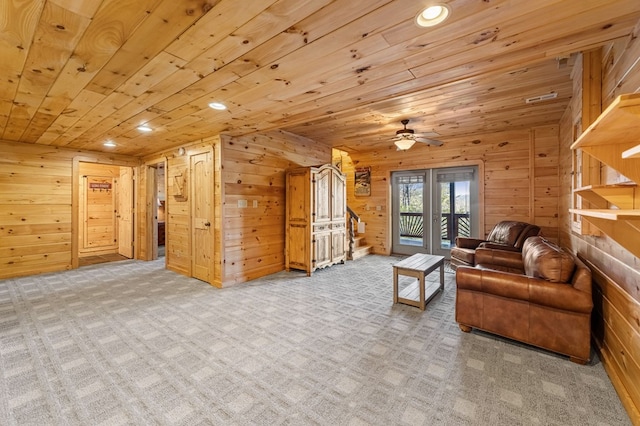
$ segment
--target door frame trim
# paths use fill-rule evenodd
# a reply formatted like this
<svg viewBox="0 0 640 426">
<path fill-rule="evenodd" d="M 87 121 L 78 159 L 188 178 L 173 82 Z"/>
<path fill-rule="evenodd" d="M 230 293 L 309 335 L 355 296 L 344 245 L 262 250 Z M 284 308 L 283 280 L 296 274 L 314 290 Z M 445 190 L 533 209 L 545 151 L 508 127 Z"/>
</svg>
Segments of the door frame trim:
<svg viewBox="0 0 640 426">
<path fill-rule="evenodd" d="M 422 170 L 426 169 L 472 166 L 478 166 L 478 207 L 479 211 L 478 224 L 479 231 L 484 235 L 485 223 L 485 169 L 483 160 L 465 160 L 463 161 L 455 161 L 439 163 L 425 163 L 418 168 L 416 167 L 410 169 L 396 168 L 390 169 L 386 171 L 387 190 L 386 198 L 386 202 L 388 213 L 386 216 L 387 222 L 386 243 L 385 255 L 392 255 L 392 220 L 392 207 L 393 203 L 392 196 L 393 185 L 392 178 L 392 173 L 403 171 Z"/>
<path fill-rule="evenodd" d="M 137 160 L 133 161 L 119 160 L 107 161 L 93 157 L 81 155 L 73 157 L 72 164 L 71 206 L 71 269 L 77 269 L 79 266 L 79 245 L 78 241 L 79 235 L 79 227 L 80 187 L 80 162 L 107 165 L 113 165 L 123 167 L 129 167 L 132 169 L 133 183 L 133 204 L 135 209 L 137 205 L 138 193 L 136 186 L 139 162 Z M 138 215 L 136 210 L 134 210 L 133 225 L 133 249 L 134 259 L 137 259 L 137 249 L 138 242 L 136 237 L 138 225 Z"/>
</svg>

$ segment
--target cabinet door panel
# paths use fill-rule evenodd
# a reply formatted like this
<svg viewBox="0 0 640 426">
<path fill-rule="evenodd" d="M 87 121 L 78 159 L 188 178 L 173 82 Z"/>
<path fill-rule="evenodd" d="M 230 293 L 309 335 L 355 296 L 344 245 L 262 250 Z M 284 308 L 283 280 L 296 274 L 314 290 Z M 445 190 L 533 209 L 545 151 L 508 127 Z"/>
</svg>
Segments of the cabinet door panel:
<svg viewBox="0 0 640 426">
<path fill-rule="evenodd" d="M 314 221 L 317 222 L 327 221 L 331 220 L 331 207 L 330 203 L 331 199 L 331 179 L 332 171 L 329 169 L 325 169 L 315 174 L 314 191 Z"/>
<path fill-rule="evenodd" d="M 331 193 L 332 201 L 331 206 L 332 220 L 340 220 L 344 219 L 346 222 L 346 207 L 347 203 L 346 198 L 346 184 L 344 175 L 337 173 L 333 173 L 331 185 L 332 185 L 332 189 Z"/>
<path fill-rule="evenodd" d="M 344 230 L 338 230 L 331 233 L 332 244 L 331 251 L 332 263 L 343 262 L 346 258 L 346 234 Z"/>
<path fill-rule="evenodd" d="M 315 261 L 315 268 L 321 268 L 330 264 L 332 260 L 331 253 L 331 246 L 332 242 L 331 233 L 323 233 L 314 235 L 314 254 L 313 258 Z"/>
<path fill-rule="evenodd" d="M 307 266 L 309 262 L 309 255 L 306 247 L 309 237 L 309 227 L 305 224 L 290 224 L 288 229 L 289 233 L 288 260 L 288 266 L 292 268 L 307 270 Z"/>
<path fill-rule="evenodd" d="M 305 173 L 290 173 L 288 177 L 287 200 L 287 210 L 288 220 L 294 222 L 307 222 L 309 219 L 309 209 L 308 205 L 310 197 L 308 182 L 309 177 Z"/>
</svg>

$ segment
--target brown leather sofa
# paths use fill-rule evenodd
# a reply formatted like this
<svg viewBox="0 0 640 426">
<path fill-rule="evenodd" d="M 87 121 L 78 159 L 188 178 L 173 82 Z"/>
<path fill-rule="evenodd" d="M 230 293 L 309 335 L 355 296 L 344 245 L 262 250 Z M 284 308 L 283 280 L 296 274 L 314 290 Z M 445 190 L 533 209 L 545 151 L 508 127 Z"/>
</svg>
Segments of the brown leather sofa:
<svg viewBox="0 0 640 426">
<path fill-rule="evenodd" d="M 477 267 L 460 266 L 456 272 L 456 319 L 462 331 L 468 332 L 476 328 L 569 356 L 571 361 L 584 364 L 590 360 L 590 319 L 593 306 L 592 297 L 592 279 L 590 269 L 571 253 L 540 237 L 528 237 L 523 246 L 522 253 L 481 248 L 476 251 Z"/>
<path fill-rule="evenodd" d="M 502 221 L 496 224 L 485 240 L 472 238 L 460 237 L 456 237 L 455 247 L 451 249 L 451 265 L 454 269 L 458 266 L 475 266 L 475 252 L 478 247 L 493 248 L 520 252 L 526 239 L 531 236 L 539 235 L 541 229 L 536 225 L 523 222 L 513 221 Z"/>
</svg>

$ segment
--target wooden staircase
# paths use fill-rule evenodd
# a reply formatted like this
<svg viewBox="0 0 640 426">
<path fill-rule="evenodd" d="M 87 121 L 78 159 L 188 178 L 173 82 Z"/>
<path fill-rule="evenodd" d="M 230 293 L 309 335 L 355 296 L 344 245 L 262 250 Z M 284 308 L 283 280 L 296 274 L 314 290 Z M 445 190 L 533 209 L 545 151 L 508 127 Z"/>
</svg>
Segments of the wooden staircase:
<svg viewBox="0 0 640 426">
<path fill-rule="evenodd" d="M 365 243 L 364 236 L 357 235 L 358 223 L 360 222 L 359 216 L 347 205 L 347 212 L 349 216 L 348 223 L 348 241 L 347 260 L 355 260 L 371 253 L 372 246 Z"/>
<path fill-rule="evenodd" d="M 352 256 L 348 260 L 355 260 L 359 258 L 363 257 L 371 253 L 372 246 L 366 244 L 364 236 L 355 236 L 354 241 L 354 247 Z"/>
</svg>

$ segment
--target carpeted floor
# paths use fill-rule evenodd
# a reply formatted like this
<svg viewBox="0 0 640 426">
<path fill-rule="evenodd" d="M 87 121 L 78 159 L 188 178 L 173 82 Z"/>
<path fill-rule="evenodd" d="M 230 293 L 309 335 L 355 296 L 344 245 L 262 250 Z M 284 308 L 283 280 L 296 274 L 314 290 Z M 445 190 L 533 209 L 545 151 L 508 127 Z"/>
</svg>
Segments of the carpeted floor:
<svg viewBox="0 0 640 426">
<path fill-rule="evenodd" d="M 433 299 L 424 312 L 409 306 L 392 304 L 392 264 L 400 259 L 374 255 L 319 271 L 310 278 L 300 272 L 282 273 L 221 290 L 163 269 L 164 259 L 152 262 L 127 261 L 90 266 L 71 271 L 0 281 L 0 425 L 228 425 L 305 425 L 309 424 L 330 425 L 626 425 L 631 423 L 597 357 L 587 366 L 576 365 L 562 357 L 483 333 L 461 333 L 454 321 L 454 274 L 446 273 L 446 291 Z M 428 279 L 439 279 L 435 272 Z"/>
</svg>

